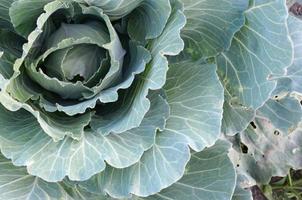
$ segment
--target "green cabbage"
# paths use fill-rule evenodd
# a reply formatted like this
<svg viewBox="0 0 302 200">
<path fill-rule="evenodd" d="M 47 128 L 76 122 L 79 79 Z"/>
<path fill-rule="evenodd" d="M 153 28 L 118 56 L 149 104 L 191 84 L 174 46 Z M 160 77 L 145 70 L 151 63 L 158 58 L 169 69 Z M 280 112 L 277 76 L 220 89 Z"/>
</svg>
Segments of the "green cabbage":
<svg viewBox="0 0 302 200">
<path fill-rule="evenodd" d="M 302 142 L 299 126 L 302 115 L 300 101 L 302 92 L 299 54 L 301 37 L 295 33 L 302 30 L 302 21 L 288 14 L 286 0 L 81 0 L 0 0 L 0 199 L 71 199 L 176 199 L 230 199 L 251 198 L 249 192 L 243 189 L 258 183 L 266 183 L 271 176 L 284 175 L 290 167 L 302 168 L 300 150 Z M 242 153 L 241 144 L 246 144 L 250 154 Z M 272 157 L 266 160 L 263 155 Z"/>
</svg>

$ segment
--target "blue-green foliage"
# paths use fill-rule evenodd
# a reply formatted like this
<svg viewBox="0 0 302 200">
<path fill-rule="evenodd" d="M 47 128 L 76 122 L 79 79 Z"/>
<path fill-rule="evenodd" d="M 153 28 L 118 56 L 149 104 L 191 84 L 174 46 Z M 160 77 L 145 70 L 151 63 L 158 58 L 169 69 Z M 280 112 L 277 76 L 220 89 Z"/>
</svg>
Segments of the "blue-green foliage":
<svg viewBox="0 0 302 200">
<path fill-rule="evenodd" d="M 285 0 L 73 0 L 0 0 L 0 199 L 55 199 L 83 200 L 90 199 L 169 199 L 174 200 L 251 199 L 250 193 L 243 189 L 259 183 L 267 183 L 271 177 L 285 175 L 290 168 L 302 168 L 301 151 L 302 141 L 300 125 L 302 115 L 300 102 L 301 97 L 302 65 L 300 57 L 302 22 L 289 14 Z M 243 144 L 249 150 L 247 155 L 242 150 Z"/>
</svg>

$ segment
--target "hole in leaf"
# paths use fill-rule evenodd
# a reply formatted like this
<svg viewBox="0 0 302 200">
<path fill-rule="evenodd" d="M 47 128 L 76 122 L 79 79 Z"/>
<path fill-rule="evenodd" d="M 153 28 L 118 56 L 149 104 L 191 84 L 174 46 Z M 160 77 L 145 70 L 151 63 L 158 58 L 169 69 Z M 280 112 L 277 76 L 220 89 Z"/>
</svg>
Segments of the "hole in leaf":
<svg viewBox="0 0 302 200">
<path fill-rule="evenodd" d="M 278 130 L 275 130 L 274 132 L 274 136 L 275 135 L 277 136 L 281 134 L 280 133 Z"/>
<path fill-rule="evenodd" d="M 240 145 L 242 153 L 247 154 L 248 152 L 248 148 L 245 144 L 241 143 L 240 144 Z"/>
<path fill-rule="evenodd" d="M 255 129 L 257 128 L 257 127 L 253 121 L 249 123 L 251 124 L 250 125 Z"/>
</svg>

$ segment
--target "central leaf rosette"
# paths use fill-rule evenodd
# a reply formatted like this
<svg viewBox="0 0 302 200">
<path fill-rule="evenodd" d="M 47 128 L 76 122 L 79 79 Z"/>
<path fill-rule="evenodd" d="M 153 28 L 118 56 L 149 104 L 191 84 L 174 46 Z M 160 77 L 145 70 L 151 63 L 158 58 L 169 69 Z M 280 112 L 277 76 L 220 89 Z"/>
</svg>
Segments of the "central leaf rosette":
<svg viewBox="0 0 302 200">
<path fill-rule="evenodd" d="M 91 130 L 100 134 L 106 135 L 110 133 L 120 133 L 139 126 L 150 106 L 147 98 L 148 90 L 143 76 L 149 73 L 146 69 L 147 64 L 152 60 L 151 51 L 145 48 L 147 41 L 132 39 L 127 32 L 126 21 L 132 19 L 120 17 L 112 19 L 99 7 L 71 1 L 63 2 L 55 1 L 44 6 L 46 12 L 37 19 L 39 21 L 38 28 L 29 35 L 29 43 L 23 47 L 26 54 L 16 62 L 13 76 L 8 83 L 7 92 L 19 102 L 29 104 L 33 111 L 39 113 L 38 118 L 45 124 L 44 131 L 56 141 L 61 140 L 66 136 L 79 140 L 83 137 L 84 129 Z M 131 110 L 138 103 L 142 104 L 143 108 L 136 112 Z M 141 77 L 134 78 L 139 73 Z M 21 27 L 20 32 L 25 31 Z M 76 125 L 76 129 L 70 128 Z M 49 11 L 48 7 L 54 9 Z"/>
<path fill-rule="evenodd" d="M 122 70 L 116 70 L 113 74 L 110 82 L 103 81 L 107 74 L 111 66 L 109 51 L 112 55 L 116 53 L 106 49 L 103 47 L 110 42 L 110 35 L 106 26 L 102 24 L 102 21 L 94 21 L 84 22 L 80 21 L 75 24 L 65 24 L 64 22 L 59 25 L 59 29 L 50 34 L 49 39 L 46 39 L 43 54 L 33 63 L 25 64 L 27 72 L 31 79 L 37 83 L 42 87 L 58 96 L 60 98 L 81 100 L 91 98 L 107 86 L 105 85 L 112 86 L 120 79 Z M 120 53 L 117 68 L 122 68 L 123 58 L 124 60 L 124 51 L 121 46 L 119 46 L 121 54 Z"/>
<path fill-rule="evenodd" d="M 26 166 L 29 173 L 51 182 L 61 181 L 66 175 L 70 180 L 83 181 L 106 169 L 110 170 L 115 168 L 131 170 L 141 160 L 153 160 L 149 156 L 151 149 L 158 142 L 156 138 L 157 132 L 164 129 L 169 113 L 169 107 L 162 89 L 166 82 L 166 74 L 168 70 L 167 55 L 177 55 L 183 48 L 184 44 L 180 37 L 180 31 L 185 23 L 182 4 L 177 1 L 164 0 L 156 1 L 133 0 L 129 3 L 122 1 L 105 1 L 73 0 L 63 1 L 58 0 L 26 1 L 21 0 L 13 2 L 9 11 L 13 29 L 6 33 L 15 39 L 17 52 L 10 70 L 1 76 L 1 85 L 0 100 L 2 105 L 1 112 L 5 114 L 5 118 L 1 118 L 0 123 L 8 127 L 1 132 L 0 144 L 2 153 L 17 166 Z M 182 143 L 180 153 L 183 158 L 178 161 L 183 168 L 188 160 L 188 146 Z M 173 178 L 164 184 L 171 184 L 183 174 L 179 169 Z M 20 15 L 28 6 L 35 8 L 25 15 Z M 153 193 L 164 186 L 150 190 L 145 193 Z M 10 123 L 15 123 L 19 128 L 11 129 Z M 133 180 L 128 185 L 133 185 L 138 179 L 133 176 Z M 4 51 L 4 57 L 9 52 Z"/>
<path fill-rule="evenodd" d="M 108 30 L 98 21 L 80 24 L 68 24 L 62 23 L 59 29 L 51 35 L 49 39 L 46 42 L 46 49 L 51 49 L 46 52 L 44 56 L 41 57 L 43 60 L 41 64 L 43 71 L 50 77 L 59 79 L 60 81 L 69 82 L 76 82 L 81 81 L 87 84 L 95 79 L 95 81 L 100 82 L 99 79 L 103 79 L 109 68 L 109 63 L 104 63 L 108 56 L 107 51 L 103 47 L 104 43 L 109 43 L 110 39 Z M 70 39 L 75 40 L 82 39 L 84 35 L 89 41 L 78 42 L 75 44 L 67 44 L 63 45 L 64 40 Z M 78 97 L 70 97 L 74 99 Z"/>
</svg>

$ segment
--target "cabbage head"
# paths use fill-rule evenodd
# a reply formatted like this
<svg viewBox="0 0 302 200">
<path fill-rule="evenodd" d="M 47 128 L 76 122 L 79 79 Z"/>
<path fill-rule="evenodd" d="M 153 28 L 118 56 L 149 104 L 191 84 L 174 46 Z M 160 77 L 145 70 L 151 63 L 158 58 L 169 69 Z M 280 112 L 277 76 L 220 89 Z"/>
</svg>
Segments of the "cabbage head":
<svg viewBox="0 0 302 200">
<path fill-rule="evenodd" d="M 246 132 L 255 131 L 248 126 L 252 120 L 260 128 L 266 122 L 264 118 L 284 127 L 273 113 L 275 109 L 290 108 L 300 109 L 299 101 L 290 95 L 295 89 L 285 80 L 286 70 L 294 61 L 293 46 L 289 28 L 286 0 L 0 0 L 0 199 L 25 199 L 29 200 L 44 199 L 67 199 L 71 200 L 102 199 L 169 199 L 173 200 L 228 199 L 251 195 L 240 187 L 239 177 L 251 176 L 237 169 L 238 158 L 242 155 L 236 141 L 250 145 L 253 154 L 251 162 L 257 162 L 258 154 L 254 143 L 246 138 Z M 298 110 L 300 118 L 290 119 L 295 128 L 302 116 Z M 272 98 L 281 94 L 282 99 L 277 102 Z M 241 138 L 236 133 L 242 133 Z"/>
</svg>

